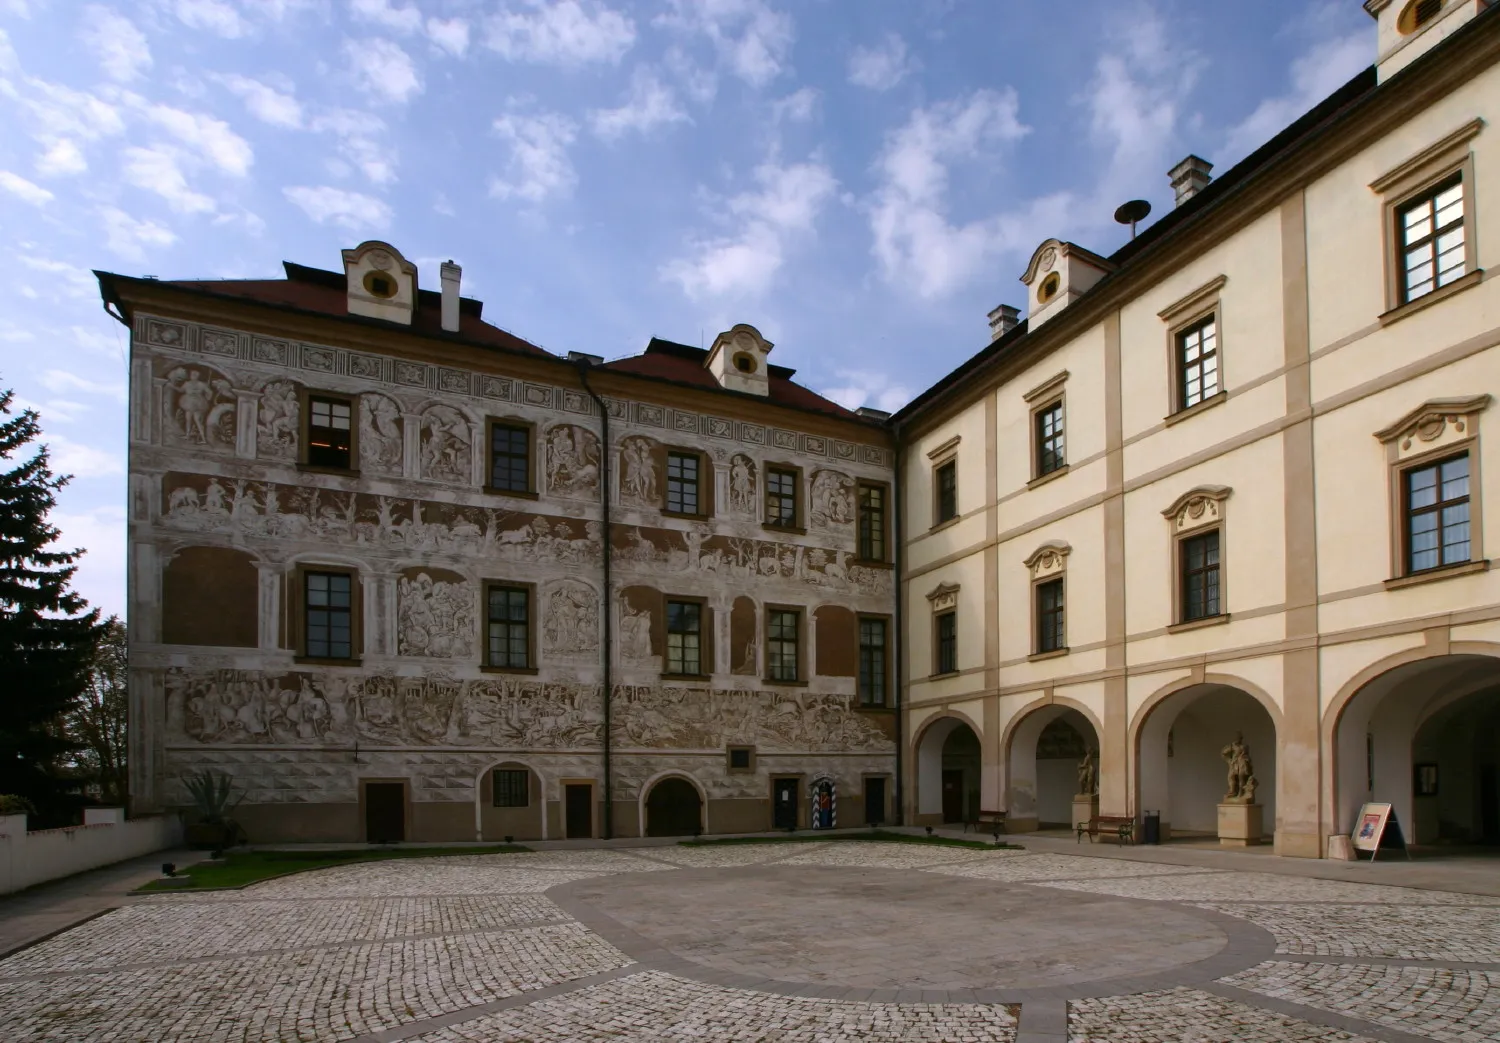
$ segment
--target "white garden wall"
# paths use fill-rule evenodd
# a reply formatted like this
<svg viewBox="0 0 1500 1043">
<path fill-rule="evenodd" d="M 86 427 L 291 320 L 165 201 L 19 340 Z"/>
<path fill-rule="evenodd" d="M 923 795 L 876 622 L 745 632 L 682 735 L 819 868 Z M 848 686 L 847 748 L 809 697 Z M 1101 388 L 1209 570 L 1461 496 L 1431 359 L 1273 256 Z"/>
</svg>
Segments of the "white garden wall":
<svg viewBox="0 0 1500 1043">
<path fill-rule="evenodd" d="M 27 832 L 25 814 L 0 816 L 0 894 L 17 891 L 30 886 L 176 846 L 182 842 L 182 826 L 177 814 L 156 815 L 125 820 L 123 809 L 115 808 L 85 808 L 85 822 L 82 826 Z"/>
</svg>

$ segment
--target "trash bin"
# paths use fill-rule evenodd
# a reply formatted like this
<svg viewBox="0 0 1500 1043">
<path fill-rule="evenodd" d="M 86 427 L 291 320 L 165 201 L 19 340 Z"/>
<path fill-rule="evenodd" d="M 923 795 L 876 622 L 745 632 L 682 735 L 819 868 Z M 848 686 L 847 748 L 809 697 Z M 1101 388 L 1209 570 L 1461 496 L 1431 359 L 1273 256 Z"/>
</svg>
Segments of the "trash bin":
<svg viewBox="0 0 1500 1043">
<path fill-rule="evenodd" d="M 1160 843 L 1160 812 L 1144 811 L 1143 816 L 1143 830 L 1142 840 L 1144 844 L 1156 845 Z"/>
</svg>

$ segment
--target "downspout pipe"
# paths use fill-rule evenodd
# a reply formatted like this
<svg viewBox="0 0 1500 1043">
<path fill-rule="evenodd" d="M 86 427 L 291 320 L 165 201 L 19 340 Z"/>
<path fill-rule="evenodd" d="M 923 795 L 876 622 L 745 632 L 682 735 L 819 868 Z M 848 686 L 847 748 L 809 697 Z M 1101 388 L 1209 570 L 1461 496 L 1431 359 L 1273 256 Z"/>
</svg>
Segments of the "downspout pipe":
<svg viewBox="0 0 1500 1043">
<path fill-rule="evenodd" d="M 591 387 L 588 376 L 589 360 L 581 357 L 575 362 L 582 387 L 599 409 L 601 426 L 600 480 L 601 484 L 603 593 L 601 599 L 604 632 L 602 661 L 603 761 L 603 800 L 602 833 L 605 840 L 614 839 L 613 816 L 612 729 L 612 663 L 613 659 L 612 590 L 612 527 L 610 498 L 611 478 L 611 461 L 609 413 L 606 403 Z"/>
<path fill-rule="evenodd" d="M 893 479 L 893 508 L 894 584 L 895 595 L 894 620 L 895 639 L 893 671 L 896 683 L 893 687 L 894 705 L 896 718 L 895 785 L 895 816 L 897 826 L 905 825 L 905 725 L 903 703 L 903 694 L 905 689 L 904 656 L 906 628 L 904 620 L 905 612 L 904 564 L 905 560 L 904 537 L 904 510 L 903 455 L 901 451 L 900 431 L 898 426 L 892 428 L 895 463 Z"/>
</svg>

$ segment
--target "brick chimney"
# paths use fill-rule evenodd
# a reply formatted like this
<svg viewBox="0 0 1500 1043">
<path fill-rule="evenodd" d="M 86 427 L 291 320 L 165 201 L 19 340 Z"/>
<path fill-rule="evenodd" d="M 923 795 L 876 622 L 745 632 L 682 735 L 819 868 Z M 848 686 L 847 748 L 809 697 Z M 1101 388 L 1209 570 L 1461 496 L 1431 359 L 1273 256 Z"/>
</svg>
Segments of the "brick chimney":
<svg viewBox="0 0 1500 1043">
<path fill-rule="evenodd" d="M 1180 206 L 1194 196 L 1210 183 L 1213 164 L 1195 155 L 1189 155 L 1170 170 L 1168 175 L 1176 195 L 1175 205 Z"/>
<path fill-rule="evenodd" d="M 461 266 L 448 259 L 440 267 L 441 295 L 441 327 L 446 332 L 458 332 L 460 328 L 459 313 L 459 304 L 461 273 Z"/>
<path fill-rule="evenodd" d="M 994 309 L 988 314 L 988 318 L 993 341 L 1007 333 L 1019 323 L 1019 309 L 1011 305 L 1001 304 Z"/>
</svg>

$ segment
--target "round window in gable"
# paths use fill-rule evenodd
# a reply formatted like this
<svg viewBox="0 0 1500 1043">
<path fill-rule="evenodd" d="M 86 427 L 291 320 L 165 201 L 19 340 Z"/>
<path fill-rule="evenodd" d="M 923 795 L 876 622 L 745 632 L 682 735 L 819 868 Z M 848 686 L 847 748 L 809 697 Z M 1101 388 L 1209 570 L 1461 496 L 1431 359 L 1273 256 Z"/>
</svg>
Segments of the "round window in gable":
<svg viewBox="0 0 1500 1043">
<path fill-rule="evenodd" d="M 738 352 L 733 357 L 733 363 L 736 369 L 742 373 L 749 374 L 755 373 L 757 366 L 755 358 L 747 352 Z"/>
<path fill-rule="evenodd" d="M 387 299 L 395 296 L 397 291 L 396 281 L 389 275 L 379 271 L 369 271 L 363 279 L 363 286 L 368 293 L 377 298 Z"/>
<path fill-rule="evenodd" d="M 1060 274 L 1052 271 L 1043 281 L 1038 290 L 1038 302 L 1044 304 L 1050 301 L 1057 293 L 1060 287 Z"/>
<path fill-rule="evenodd" d="M 1444 0 L 1410 0 L 1397 17 L 1397 31 L 1403 35 L 1408 35 L 1420 29 L 1440 13 L 1444 5 Z"/>
</svg>

